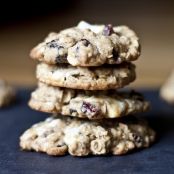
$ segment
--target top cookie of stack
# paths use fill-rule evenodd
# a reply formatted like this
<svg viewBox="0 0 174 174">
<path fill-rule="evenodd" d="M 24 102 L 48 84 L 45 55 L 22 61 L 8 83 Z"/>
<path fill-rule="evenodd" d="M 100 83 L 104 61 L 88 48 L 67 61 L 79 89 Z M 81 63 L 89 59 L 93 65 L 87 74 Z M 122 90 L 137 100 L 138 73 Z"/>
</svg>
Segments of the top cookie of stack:
<svg viewBox="0 0 174 174">
<path fill-rule="evenodd" d="M 48 64 L 58 64 L 67 63 L 73 66 L 80 66 L 85 67 L 96 66 L 100 66 L 104 64 L 119 64 L 123 62 L 128 62 L 136 60 L 140 55 L 140 47 L 139 40 L 135 32 L 126 26 L 122 26 L 112 27 L 112 25 L 91 25 L 83 21 L 75 27 L 63 30 L 58 33 L 50 33 L 45 40 L 34 48 L 31 52 L 31 57 L 40 61 L 42 61 Z"/>
</svg>

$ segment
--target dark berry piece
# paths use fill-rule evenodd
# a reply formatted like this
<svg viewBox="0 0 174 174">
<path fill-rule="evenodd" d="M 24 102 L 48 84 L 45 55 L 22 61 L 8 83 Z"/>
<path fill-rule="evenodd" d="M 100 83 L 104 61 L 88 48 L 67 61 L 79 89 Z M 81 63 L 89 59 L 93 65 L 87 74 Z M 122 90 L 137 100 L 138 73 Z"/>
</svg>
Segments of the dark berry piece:
<svg viewBox="0 0 174 174">
<path fill-rule="evenodd" d="M 90 42 L 86 39 L 81 39 L 82 42 L 84 46 L 87 46 L 85 47 L 89 46 Z"/>
<path fill-rule="evenodd" d="M 58 54 L 58 56 L 56 58 L 56 63 L 67 63 L 67 53 L 62 55 Z M 64 50 L 64 47 L 62 46 L 58 46 L 55 48 L 57 48 L 59 52 L 61 49 Z"/>
<path fill-rule="evenodd" d="M 81 111 L 87 115 L 89 116 L 87 117 L 92 117 L 99 113 L 100 110 L 94 105 L 88 102 L 83 102 L 81 109 Z"/>
<path fill-rule="evenodd" d="M 108 36 L 109 36 L 114 33 L 114 32 L 113 28 L 111 24 L 107 24 L 109 25 L 105 25 L 103 32 L 103 35 Z"/>
<path fill-rule="evenodd" d="M 57 145 L 57 147 L 61 147 L 67 145 L 65 143 L 61 142 L 60 141 Z"/>
<path fill-rule="evenodd" d="M 138 135 L 134 133 L 132 134 L 134 135 L 132 135 L 135 141 L 135 142 L 139 144 L 143 142 L 142 136 L 141 138 L 139 135 Z"/>
<path fill-rule="evenodd" d="M 76 52 L 79 52 L 79 46 L 76 47 Z"/>
<path fill-rule="evenodd" d="M 118 50 L 117 52 L 114 48 L 112 52 L 114 58 L 118 58 L 119 54 L 118 55 Z"/>
<path fill-rule="evenodd" d="M 57 147 L 62 147 L 62 145 L 61 144 L 57 144 L 56 148 Z"/>
<path fill-rule="evenodd" d="M 46 137 L 55 132 L 53 131 L 55 130 L 50 129 L 52 130 L 47 131 L 42 134 L 43 137 Z"/>
<path fill-rule="evenodd" d="M 60 45 L 59 46 L 57 40 L 52 40 L 52 41 L 47 43 L 47 45 L 49 48 L 53 48 L 58 50 L 59 51 L 62 49 L 64 49 L 64 47 Z M 59 55 L 58 53 L 58 55 L 55 59 L 55 63 L 67 63 L 67 54 Z"/>
<path fill-rule="evenodd" d="M 70 109 L 69 112 L 70 110 L 70 114 L 77 112 L 75 109 Z"/>
<path fill-rule="evenodd" d="M 113 58 L 116 64 L 121 64 L 122 62 L 122 60 L 119 56 L 119 54 L 117 50 L 113 49 L 112 55 L 113 53 Z"/>
<path fill-rule="evenodd" d="M 56 63 L 67 63 L 67 54 L 61 56 L 60 55 L 56 57 Z"/>
<path fill-rule="evenodd" d="M 80 73 L 75 73 L 77 74 L 72 74 L 72 77 L 77 78 L 79 78 L 81 76 Z"/>
<path fill-rule="evenodd" d="M 47 43 L 47 47 L 48 46 L 51 48 L 57 48 L 58 46 L 57 42 L 55 41 L 57 40 L 52 40 L 52 41 Z"/>
</svg>

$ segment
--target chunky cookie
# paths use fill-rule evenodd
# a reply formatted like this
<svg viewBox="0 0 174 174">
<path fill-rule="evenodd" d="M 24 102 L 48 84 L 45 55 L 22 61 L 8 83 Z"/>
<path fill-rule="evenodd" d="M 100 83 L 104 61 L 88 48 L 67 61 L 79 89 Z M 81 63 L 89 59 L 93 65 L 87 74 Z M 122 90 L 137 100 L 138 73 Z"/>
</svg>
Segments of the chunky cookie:
<svg viewBox="0 0 174 174">
<path fill-rule="evenodd" d="M 136 76 L 135 71 L 135 66 L 132 64 L 126 63 L 119 65 L 112 66 L 112 65 L 105 67 L 92 67 L 88 68 L 84 67 L 75 67 L 68 65 L 50 65 L 42 63 L 37 65 L 36 75 L 39 80 L 40 81 L 55 86 L 63 87 L 76 89 L 93 90 L 100 90 L 115 89 L 123 87 L 131 82 L 135 80 Z"/>
<path fill-rule="evenodd" d="M 8 105 L 14 100 L 15 96 L 15 90 L 9 85 L 4 81 L 2 80 L 0 80 L 0 107 L 3 107 Z"/>
<path fill-rule="evenodd" d="M 167 80 L 161 88 L 160 93 L 161 97 L 169 103 L 174 104 L 174 69 L 171 74 Z"/>
<path fill-rule="evenodd" d="M 64 88 L 55 87 L 46 85 L 47 84 L 40 83 L 38 88 L 31 94 L 31 98 L 29 102 L 29 106 L 34 109 L 45 112 L 52 113 L 58 113 L 63 115 L 67 115 L 75 117 L 94 119 L 111 118 L 115 118 L 125 116 L 129 114 L 133 114 L 146 111 L 149 107 L 149 103 L 143 99 L 142 95 L 133 91 L 131 92 L 118 92 L 114 90 L 106 91 L 90 91 L 76 90 Z"/>
<path fill-rule="evenodd" d="M 148 127 L 147 123 L 134 117 L 130 119 L 121 120 L 117 119 L 111 120 L 106 120 L 102 122 L 92 121 L 80 119 L 71 118 L 67 117 L 62 117 L 56 118 L 50 117 L 44 121 L 34 125 L 30 129 L 26 130 L 20 138 L 20 147 L 24 150 L 34 150 L 38 152 L 44 152 L 50 155 L 56 156 L 61 155 L 68 153 L 74 156 L 86 156 L 91 154 L 96 155 L 104 155 L 109 153 L 115 155 L 120 155 L 125 154 L 132 150 L 140 148 L 147 147 L 155 140 L 155 133 L 152 129 Z"/>
<path fill-rule="evenodd" d="M 34 59 L 50 64 L 54 64 L 67 63 L 73 66 L 99 66 L 103 64 L 119 64 L 123 62 L 128 62 L 136 60 L 140 54 L 140 47 L 139 40 L 134 31 L 126 26 L 120 26 L 114 27 L 111 25 L 91 25 L 83 21 L 78 24 L 78 26 L 63 30 L 58 33 L 50 33 L 43 43 L 41 43 L 32 49 L 30 56 Z"/>
</svg>

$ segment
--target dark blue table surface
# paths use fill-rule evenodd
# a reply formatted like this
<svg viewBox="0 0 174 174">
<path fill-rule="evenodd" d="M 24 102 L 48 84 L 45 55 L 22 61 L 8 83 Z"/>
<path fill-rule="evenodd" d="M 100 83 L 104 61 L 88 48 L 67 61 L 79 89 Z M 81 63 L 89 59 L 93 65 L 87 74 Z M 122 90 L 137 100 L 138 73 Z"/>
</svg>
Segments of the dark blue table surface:
<svg viewBox="0 0 174 174">
<path fill-rule="evenodd" d="M 149 148 L 122 156 L 85 157 L 81 158 L 68 155 L 61 157 L 51 157 L 45 154 L 32 152 L 26 152 L 20 151 L 19 144 L 19 136 L 28 128 L 35 123 L 45 119 L 48 115 L 40 112 L 32 111 L 27 105 L 31 90 L 18 89 L 17 102 L 13 106 L 6 108 L 0 110 L 0 174 L 30 174 L 28 173 L 37 174 L 53 174 L 51 173 L 60 174 L 67 173 L 76 174 L 104 174 L 108 173 L 125 174 L 146 173 L 153 174 L 174 174 L 174 107 L 168 105 L 158 97 L 158 90 L 151 91 L 149 90 L 141 90 L 147 99 L 151 101 L 152 105 L 152 108 L 150 112 L 144 114 L 140 114 L 141 117 L 146 117 L 152 127 L 156 130 L 158 137 L 156 143 Z"/>
</svg>

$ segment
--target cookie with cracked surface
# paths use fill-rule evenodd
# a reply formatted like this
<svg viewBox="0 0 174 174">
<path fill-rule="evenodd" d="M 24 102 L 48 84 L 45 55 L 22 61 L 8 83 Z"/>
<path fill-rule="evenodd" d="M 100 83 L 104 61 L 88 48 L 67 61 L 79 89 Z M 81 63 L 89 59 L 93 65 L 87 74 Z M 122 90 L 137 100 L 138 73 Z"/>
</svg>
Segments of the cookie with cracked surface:
<svg viewBox="0 0 174 174">
<path fill-rule="evenodd" d="M 42 82 L 46 83 L 50 85 L 69 88 L 75 89 L 94 90 L 101 90 L 114 89 L 121 88 L 127 85 L 135 80 L 136 76 L 135 70 L 135 66 L 133 64 L 127 63 L 122 64 L 114 66 L 110 65 L 103 67 L 75 67 L 68 65 L 57 65 L 59 66 L 54 65 L 50 65 L 43 63 L 37 65 L 36 75 L 38 80 Z"/>
<path fill-rule="evenodd" d="M 49 64 L 54 64 L 67 63 L 73 66 L 99 66 L 105 64 L 119 64 L 123 62 L 128 62 L 136 60 L 140 54 L 140 45 L 139 40 L 135 32 L 126 26 L 122 26 L 112 27 L 112 25 L 91 25 L 83 21 L 78 24 L 78 26 L 63 30 L 58 33 L 50 33 L 43 43 L 41 43 L 34 48 L 32 50 L 30 54 L 31 58 L 39 60 Z"/>
<path fill-rule="evenodd" d="M 72 89 L 49 86 L 43 83 L 40 83 L 38 88 L 31 94 L 31 98 L 29 102 L 29 106 L 33 109 L 40 111 L 51 113 L 58 113 L 63 115 L 67 115 L 75 117 L 85 118 L 92 119 L 115 118 L 146 111 L 149 107 L 149 102 L 145 101 L 142 95 L 133 91 L 129 92 L 119 92 L 115 90 L 103 91 L 94 91 L 74 90 Z"/>
<path fill-rule="evenodd" d="M 34 150 L 34 151 L 47 153 L 49 155 L 59 156 L 68 153 L 74 156 L 100 155 L 104 155 L 109 153 L 115 155 L 120 155 L 125 154 L 135 149 L 148 147 L 155 139 L 155 133 L 147 124 L 147 123 L 141 120 L 137 120 L 137 118 L 133 121 L 128 121 L 120 119 L 109 120 L 101 121 L 92 121 L 80 119 L 66 117 L 62 117 L 56 118 L 50 117 L 44 121 L 34 125 L 30 129 L 26 130 L 20 138 L 20 147 L 24 150 Z"/>
<path fill-rule="evenodd" d="M 174 104 L 174 69 L 171 73 L 171 74 L 168 78 L 164 84 L 161 88 L 160 92 L 160 96 L 166 101 L 171 104 Z"/>
<path fill-rule="evenodd" d="M 15 96 L 15 91 L 13 87 L 12 87 L 3 80 L 0 80 L 0 107 L 3 107 L 9 105 L 13 100 L 14 102 Z"/>
</svg>

